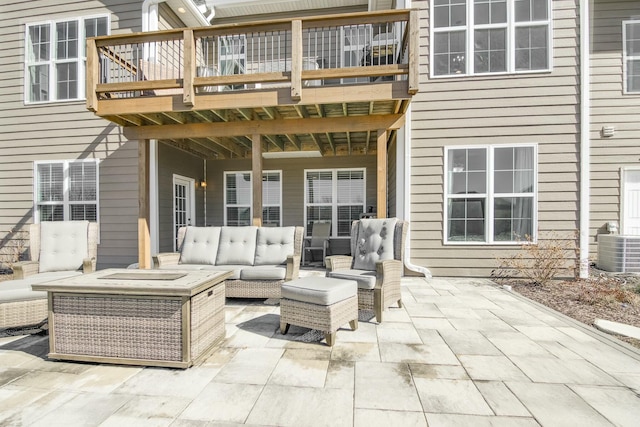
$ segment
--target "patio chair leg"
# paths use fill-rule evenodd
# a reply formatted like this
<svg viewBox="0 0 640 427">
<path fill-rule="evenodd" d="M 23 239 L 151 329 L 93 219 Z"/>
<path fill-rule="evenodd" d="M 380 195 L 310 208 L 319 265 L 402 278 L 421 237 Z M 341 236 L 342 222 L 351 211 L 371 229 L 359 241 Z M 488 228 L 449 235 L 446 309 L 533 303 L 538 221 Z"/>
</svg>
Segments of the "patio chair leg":
<svg viewBox="0 0 640 427">
<path fill-rule="evenodd" d="M 285 322 L 281 322 L 280 325 L 280 327 L 282 335 L 286 335 L 288 332 L 290 326 L 289 324 Z"/>
<path fill-rule="evenodd" d="M 325 338 L 328 346 L 332 347 L 333 346 L 335 342 L 335 338 L 336 332 L 332 332 L 330 333 L 325 333 Z"/>
<path fill-rule="evenodd" d="M 353 319 L 355 320 L 350 321 L 350 326 L 353 331 L 357 330 L 358 326 L 358 319 Z"/>
<path fill-rule="evenodd" d="M 379 306 L 376 306 L 374 310 L 375 310 L 375 314 L 376 320 L 378 323 L 382 323 L 383 314 L 382 316 L 383 311 L 383 307 Z"/>
</svg>

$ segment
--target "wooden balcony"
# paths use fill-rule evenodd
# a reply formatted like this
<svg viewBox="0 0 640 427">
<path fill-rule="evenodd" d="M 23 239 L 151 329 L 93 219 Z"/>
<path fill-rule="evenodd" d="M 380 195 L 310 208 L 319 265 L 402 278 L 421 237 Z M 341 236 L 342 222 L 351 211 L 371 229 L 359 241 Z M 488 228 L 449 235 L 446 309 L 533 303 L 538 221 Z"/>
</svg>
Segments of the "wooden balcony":
<svg viewBox="0 0 640 427">
<path fill-rule="evenodd" d="M 249 157 L 255 142 L 260 141 L 260 152 L 320 151 L 324 155 L 375 154 L 383 140 L 385 144 L 404 123 L 404 115 L 412 96 L 418 91 L 418 15 L 414 9 L 380 12 L 356 13 L 264 22 L 98 37 L 87 41 L 87 108 L 99 116 L 123 126 L 125 137 L 138 140 L 161 139 L 179 148 L 209 159 Z"/>
</svg>

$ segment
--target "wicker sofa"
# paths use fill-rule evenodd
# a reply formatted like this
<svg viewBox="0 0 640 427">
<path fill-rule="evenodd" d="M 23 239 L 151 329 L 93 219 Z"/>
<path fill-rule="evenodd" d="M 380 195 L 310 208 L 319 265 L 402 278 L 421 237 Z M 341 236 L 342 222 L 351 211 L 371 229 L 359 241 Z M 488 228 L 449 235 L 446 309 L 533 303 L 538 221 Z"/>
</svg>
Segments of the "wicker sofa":
<svg viewBox="0 0 640 427">
<path fill-rule="evenodd" d="M 32 285 L 95 271 L 96 265 L 98 233 L 98 224 L 85 221 L 62 221 L 60 222 L 44 222 L 30 225 L 29 234 L 29 250 L 30 260 L 13 264 L 14 280 L 0 283 L 0 329 L 27 327 L 44 323 L 48 314 L 47 292 L 32 291 Z"/>
<path fill-rule="evenodd" d="M 181 252 L 161 253 L 154 257 L 154 268 L 160 269 L 233 271 L 233 275 L 225 281 L 226 297 L 249 298 L 280 298 L 281 283 L 298 278 L 303 235 L 303 227 L 195 227 L 189 226 L 178 229 L 178 246 Z"/>
</svg>

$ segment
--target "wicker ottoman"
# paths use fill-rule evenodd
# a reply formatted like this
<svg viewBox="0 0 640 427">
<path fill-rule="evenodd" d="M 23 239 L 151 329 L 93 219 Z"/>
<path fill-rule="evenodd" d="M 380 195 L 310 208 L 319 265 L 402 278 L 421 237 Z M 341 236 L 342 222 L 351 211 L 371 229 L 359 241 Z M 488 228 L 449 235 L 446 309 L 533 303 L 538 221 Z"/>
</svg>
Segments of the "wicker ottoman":
<svg viewBox="0 0 640 427">
<path fill-rule="evenodd" d="M 294 325 L 319 330 L 325 333 L 325 337 L 328 345 L 333 347 L 336 332 L 340 326 L 349 321 L 352 330 L 356 330 L 358 325 L 358 313 L 357 282 L 352 280 L 321 277 L 306 277 L 284 283 L 281 288 L 280 321 L 281 330 L 283 334 L 287 333 L 290 325 Z"/>
</svg>

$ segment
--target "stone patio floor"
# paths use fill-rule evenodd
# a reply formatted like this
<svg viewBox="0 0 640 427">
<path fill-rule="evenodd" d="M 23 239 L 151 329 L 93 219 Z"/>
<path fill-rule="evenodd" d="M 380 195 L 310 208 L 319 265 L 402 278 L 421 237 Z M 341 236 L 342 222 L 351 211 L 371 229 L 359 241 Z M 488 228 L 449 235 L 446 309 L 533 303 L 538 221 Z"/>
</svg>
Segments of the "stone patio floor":
<svg viewBox="0 0 640 427">
<path fill-rule="evenodd" d="M 292 340 L 307 330 L 293 327 L 285 337 L 279 333 L 279 307 L 259 301 L 229 300 L 226 308 L 227 338 L 206 361 L 187 370 L 60 362 L 47 359 L 48 337 L 40 335 L 0 338 L 0 426 L 216 426 L 220 425 L 341 426 L 635 426 L 640 424 L 640 352 L 626 344 L 481 279 L 436 279 L 406 278 L 402 281 L 404 308 L 387 309 L 383 323 L 361 321 L 355 333 L 347 325 L 338 332 L 336 345 L 331 349 L 322 342 L 307 343 Z"/>
</svg>

